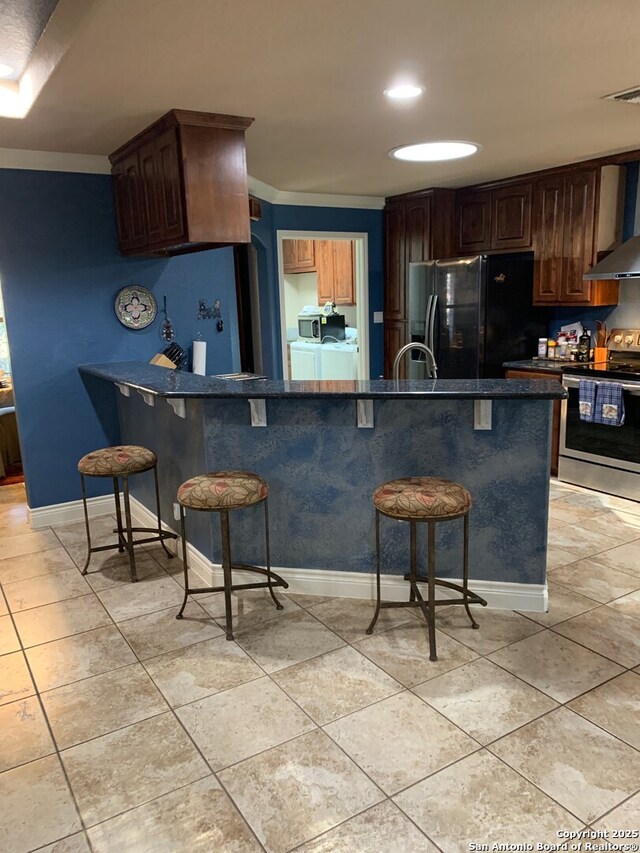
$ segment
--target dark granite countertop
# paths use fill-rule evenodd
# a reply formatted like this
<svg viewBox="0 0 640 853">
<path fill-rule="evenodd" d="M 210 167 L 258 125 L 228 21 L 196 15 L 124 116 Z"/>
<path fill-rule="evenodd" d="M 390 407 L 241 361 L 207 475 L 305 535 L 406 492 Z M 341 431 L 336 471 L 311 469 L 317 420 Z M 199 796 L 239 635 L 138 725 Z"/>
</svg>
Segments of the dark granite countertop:
<svg viewBox="0 0 640 853">
<path fill-rule="evenodd" d="M 175 371 L 142 362 L 118 362 L 120 363 L 83 365 L 78 368 L 81 373 L 94 376 L 157 396 L 171 398 L 319 398 L 374 399 L 381 398 L 412 399 L 561 399 L 567 396 L 561 384 L 555 380 L 526 380 L 480 379 L 403 381 L 383 380 L 290 381 L 274 380 L 260 380 L 238 381 L 217 379 L 180 371 Z"/>
<path fill-rule="evenodd" d="M 528 370 L 549 373 L 562 373 L 565 368 L 570 366 L 575 363 L 569 360 L 559 359 L 529 359 L 525 360 L 504 362 L 502 366 L 506 369 L 521 370 Z"/>
</svg>

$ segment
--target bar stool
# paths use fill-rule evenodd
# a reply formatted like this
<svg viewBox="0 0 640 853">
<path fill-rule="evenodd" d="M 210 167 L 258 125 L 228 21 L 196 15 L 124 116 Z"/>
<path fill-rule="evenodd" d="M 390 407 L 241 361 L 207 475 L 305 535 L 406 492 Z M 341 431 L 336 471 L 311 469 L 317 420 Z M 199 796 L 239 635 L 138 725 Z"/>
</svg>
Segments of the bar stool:
<svg viewBox="0 0 640 853">
<path fill-rule="evenodd" d="M 88 548 L 87 559 L 81 574 L 87 575 L 92 553 L 115 549 L 121 553 L 128 552 L 131 579 L 132 583 L 137 581 L 134 546 L 159 541 L 169 558 L 173 557 L 166 547 L 164 540 L 168 538 L 177 538 L 176 534 L 162 530 L 157 471 L 157 455 L 152 451 L 142 446 L 127 445 L 105 448 L 93 451 L 82 457 L 78 463 L 78 470 L 80 474 Z M 113 533 L 118 533 L 118 540 L 116 544 L 92 547 L 86 496 L 85 476 L 112 478 L 114 492 L 117 526 Z M 153 469 L 157 512 L 157 528 L 133 527 L 131 519 L 129 484 L 128 480 L 129 476 L 145 472 Z M 120 500 L 119 479 L 122 479 L 125 516 L 125 523 L 123 527 Z M 133 533 L 140 532 L 156 533 L 154 536 L 133 541 Z"/>
<path fill-rule="evenodd" d="M 226 640 L 233 640 L 231 593 L 235 590 L 268 588 L 277 610 L 283 609 L 274 592 L 274 586 L 288 588 L 288 584 L 279 576 L 271 571 L 270 560 L 268 509 L 269 488 L 267 482 L 256 474 L 245 471 L 220 471 L 197 476 L 183 483 L 178 489 L 177 498 L 180 508 L 180 517 L 185 589 L 184 599 L 176 619 L 182 618 L 189 595 L 224 591 L 225 600 Z M 185 509 L 206 512 L 217 512 L 220 516 L 222 552 L 223 585 L 214 587 L 189 587 L 185 514 Z M 232 563 L 229 524 L 229 512 L 255 505 L 264 504 L 266 568 L 251 565 Z M 267 577 L 265 582 L 233 584 L 232 579 L 233 568 Z"/>
<path fill-rule="evenodd" d="M 374 492 L 373 501 L 376 512 L 376 576 L 377 604 L 374 616 L 365 633 L 371 634 L 376 623 L 381 608 L 400 607 L 420 607 L 427 621 L 429 638 L 430 660 L 436 661 L 435 606 L 459 604 L 464 606 L 473 628 L 478 628 L 469 608 L 470 602 L 486 606 L 487 602 L 478 595 L 468 589 L 468 520 L 472 502 L 471 495 L 463 486 L 447 479 L 432 477 L 409 477 L 390 481 L 378 487 Z M 410 572 L 404 577 L 410 584 L 409 602 L 382 602 L 380 591 L 380 514 L 396 520 L 408 521 L 410 526 Z M 464 517 L 463 574 L 462 585 L 436 578 L 435 551 L 435 523 Z M 417 575 L 417 522 L 426 522 L 428 526 L 428 555 L 427 576 Z M 435 586 L 445 587 L 462 593 L 462 598 L 435 600 Z M 418 586 L 418 582 L 426 582 L 428 586 L 428 595 L 425 603 Z"/>
</svg>

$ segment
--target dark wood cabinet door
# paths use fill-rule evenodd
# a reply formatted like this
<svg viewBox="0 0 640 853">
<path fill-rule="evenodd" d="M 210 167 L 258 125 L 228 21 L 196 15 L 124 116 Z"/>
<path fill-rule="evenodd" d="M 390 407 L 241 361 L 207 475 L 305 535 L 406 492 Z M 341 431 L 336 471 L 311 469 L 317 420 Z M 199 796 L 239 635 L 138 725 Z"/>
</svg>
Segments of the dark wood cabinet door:
<svg viewBox="0 0 640 853">
<path fill-rule="evenodd" d="M 462 255 L 489 250 L 491 246 L 491 215 L 492 211 L 491 198 L 491 191 L 487 190 L 463 192 L 456 195 L 456 255 Z"/>
<path fill-rule="evenodd" d="M 555 400 L 553 404 L 551 444 L 550 474 L 557 477 L 559 458 L 560 428 L 561 414 L 561 401 Z M 562 378 L 562 373 L 522 370 L 507 370 L 505 376 L 508 379 L 554 379 L 561 382 Z"/>
<path fill-rule="evenodd" d="M 405 277 L 406 261 L 405 202 L 394 202 L 388 204 L 385 209 L 385 261 L 384 316 L 385 320 L 406 320 L 406 286 Z"/>
<path fill-rule="evenodd" d="M 591 295 L 591 282 L 583 280 L 582 275 L 595 263 L 595 201 L 598 174 L 596 168 L 571 172 L 565 179 L 564 206 L 564 266 L 559 300 L 564 303 L 589 303 Z"/>
<path fill-rule="evenodd" d="M 137 152 L 123 159 L 113 167 L 112 173 L 119 246 L 122 252 L 130 251 L 145 245 L 146 239 L 146 226 L 142 202 L 139 158 Z"/>
<path fill-rule="evenodd" d="M 178 144 L 175 129 L 170 130 L 141 146 L 139 155 L 143 201 L 146 219 L 147 246 L 160 246 L 171 244 L 184 236 L 184 218 L 180 174 L 178 159 Z"/>
<path fill-rule="evenodd" d="M 557 303 L 559 301 L 563 275 L 564 206 L 564 177 L 560 174 L 537 181 L 534 193 L 534 283 L 533 304 Z"/>
<path fill-rule="evenodd" d="M 432 260 L 431 217 L 431 198 L 427 196 L 407 200 L 405 211 L 406 255 L 406 263 Z"/>
<path fill-rule="evenodd" d="M 505 250 L 531 247 L 531 217 L 532 187 L 531 183 L 523 183 L 510 186 L 492 191 L 492 229 L 491 248 L 495 250 Z"/>
<path fill-rule="evenodd" d="M 338 305 L 355 305 L 355 294 L 354 241 L 340 240 L 332 241 L 334 258 L 334 284 L 333 301 Z"/>
<path fill-rule="evenodd" d="M 159 179 L 159 195 L 163 235 L 162 239 L 169 242 L 185 237 L 185 219 L 183 203 L 183 196 L 177 134 L 176 130 L 172 128 L 159 136 L 155 142 L 157 166 Z"/>
<path fill-rule="evenodd" d="M 393 363 L 396 355 L 400 348 L 406 343 L 407 331 L 407 323 L 403 321 L 390 321 L 385 319 L 384 326 L 384 375 L 387 380 L 392 378 Z M 400 379 L 406 379 L 406 365 L 408 357 L 400 364 Z"/>
</svg>

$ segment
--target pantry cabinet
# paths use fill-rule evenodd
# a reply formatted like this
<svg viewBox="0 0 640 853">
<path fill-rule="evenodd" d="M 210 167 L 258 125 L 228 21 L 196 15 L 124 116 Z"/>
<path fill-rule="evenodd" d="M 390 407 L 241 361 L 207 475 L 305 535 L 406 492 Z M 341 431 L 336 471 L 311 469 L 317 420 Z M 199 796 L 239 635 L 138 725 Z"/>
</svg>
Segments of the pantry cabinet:
<svg viewBox="0 0 640 853">
<path fill-rule="evenodd" d="M 454 190 L 433 189 L 406 196 L 399 196 L 388 199 L 384 210 L 385 238 L 384 336 L 385 377 L 390 378 L 394 358 L 399 348 L 407 342 L 407 276 L 409 263 L 453 256 Z"/>
<path fill-rule="evenodd" d="M 172 255 L 250 242 L 250 227 L 244 133 L 254 119 L 242 117 L 178 110 L 172 110 L 110 155 L 119 247 L 123 255 Z"/>
</svg>

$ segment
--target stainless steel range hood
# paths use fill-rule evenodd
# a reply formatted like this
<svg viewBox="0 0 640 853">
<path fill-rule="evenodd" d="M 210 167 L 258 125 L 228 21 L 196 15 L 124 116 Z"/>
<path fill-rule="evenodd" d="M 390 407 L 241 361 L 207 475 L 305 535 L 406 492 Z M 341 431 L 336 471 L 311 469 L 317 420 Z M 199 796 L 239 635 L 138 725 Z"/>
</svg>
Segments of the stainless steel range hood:
<svg viewBox="0 0 640 853">
<path fill-rule="evenodd" d="M 590 280 L 606 280 L 628 278 L 640 278 L 640 234 L 628 240 L 583 275 L 583 279 Z"/>
</svg>

